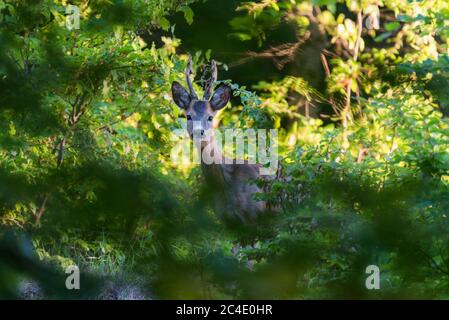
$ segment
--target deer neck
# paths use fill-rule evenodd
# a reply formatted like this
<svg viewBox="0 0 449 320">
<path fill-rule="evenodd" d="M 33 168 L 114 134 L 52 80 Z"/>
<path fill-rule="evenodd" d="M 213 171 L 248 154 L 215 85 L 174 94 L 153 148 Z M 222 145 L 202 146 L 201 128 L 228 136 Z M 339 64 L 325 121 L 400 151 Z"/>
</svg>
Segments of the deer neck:
<svg viewBox="0 0 449 320">
<path fill-rule="evenodd" d="M 221 148 L 213 135 L 208 141 L 195 142 L 201 163 L 201 169 L 204 177 L 207 183 L 211 184 L 215 188 L 221 189 L 226 187 L 226 176 L 227 174 L 224 166 L 225 162 L 225 158 L 221 152 Z"/>
<path fill-rule="evenodd" d="M 218 165 L 224 163 L 224 157 L 221 151 L 221 149 L 214 136 L 212 135 L 208 141 L 195 141 L 195 143 L 199 158 L 202 166 L 214 165 Z"/>
</svg>

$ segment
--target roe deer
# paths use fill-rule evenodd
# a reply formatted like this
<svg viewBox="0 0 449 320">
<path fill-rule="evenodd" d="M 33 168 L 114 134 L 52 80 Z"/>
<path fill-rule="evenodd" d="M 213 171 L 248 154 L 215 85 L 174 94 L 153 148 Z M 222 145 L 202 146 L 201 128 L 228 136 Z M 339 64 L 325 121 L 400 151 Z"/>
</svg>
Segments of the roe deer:
<svg viewBox="0 0 449 320">
<path fill-rule="evenodd" d="M 251 164 L 246 161 L 240 164 L 224 157 L 213 133 L 213 120 L 218 111 L 226 106 L 231 97 L 231 88 L 225 84 L 220 84 L 212 95 L 214 83 L 217 79 L 217 69 L 216 64 L 212 59 L 211 66 L 211 77 L 206 84 L 203 99 L 199 99 L 193 87 L 190 77 L 192 73 L 192 61 L 190 57 L 186 70 L 186 79 L 189 91 L 176 81 L 172 83 L 172 93 L 173 99 L 177 106 L 183 110 L 187 119 L 187 130 L 190 137 L 194 142 L 200 155 L 202 172 L 208 189 L 211 193 L 213 210 L 222 218 L 244 224 L 248 224 L 256 220 L 261 214 L 271 212 L 269 205 L 264 201 L 254 199 L 254 195 L 264 191 L 253 182 L 259 178 L 270 179 L 270 177 L 260 175 L 261 164 Z M 205 162 L 202 156 L 204 148 L 208 148 L 210 154 L 216 161 L 210 164 Z"/>
</svg>

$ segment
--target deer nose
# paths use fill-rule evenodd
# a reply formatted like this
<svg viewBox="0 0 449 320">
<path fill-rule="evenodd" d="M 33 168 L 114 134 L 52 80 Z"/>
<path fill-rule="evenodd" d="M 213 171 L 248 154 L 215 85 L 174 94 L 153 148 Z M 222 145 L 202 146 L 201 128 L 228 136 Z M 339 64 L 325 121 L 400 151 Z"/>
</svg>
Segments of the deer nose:
<svg viewBox="0 0 449 320">
<path fill-rule="evenodd" d="M 201 137 L 201 138 L 205 136 L 205 130 L 203 129 L 196 129 L 194 130 L 193 131 L 192 136 L 195 137 Z"/>
</svg>

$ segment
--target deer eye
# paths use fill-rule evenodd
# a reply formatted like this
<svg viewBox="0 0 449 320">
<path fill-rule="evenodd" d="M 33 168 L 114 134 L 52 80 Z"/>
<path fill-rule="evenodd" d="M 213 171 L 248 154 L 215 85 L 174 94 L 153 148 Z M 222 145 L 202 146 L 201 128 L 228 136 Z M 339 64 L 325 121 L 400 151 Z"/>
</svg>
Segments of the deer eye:
<svg viewBox="0 0 449 320">
<path fill-rule="evenodd" d="M 208 118 L 208 121 L 212 121 L 213 119 L 212 115 L 211 117 L 210 115 Z"/>
<path fill-rule="evenodd" d="M 192 117 L 189 115 L 186 116 L 187 120 L 192 120 Z"/>
</svg>

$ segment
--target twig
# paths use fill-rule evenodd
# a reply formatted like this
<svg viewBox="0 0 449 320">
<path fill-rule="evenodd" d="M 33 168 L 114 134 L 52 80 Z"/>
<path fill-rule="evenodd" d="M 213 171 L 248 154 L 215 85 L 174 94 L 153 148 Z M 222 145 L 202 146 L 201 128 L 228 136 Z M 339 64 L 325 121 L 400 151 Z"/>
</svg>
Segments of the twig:
<svg viewBox="0 0 449 320">
<path fill-rule="evenodd" d="M 323 54 L 325 53 L 321 53 L 321 59 L 322 63 L 327 79 L 329 79 L 331 75 L 330 69 L 325 55 Z M 332 96 L 329 99 L 329 101 L 333 110 L 336 115 L 338 115 L 338 109 L 335 104 L 335 102 Z"/>
<path fill-rule="evenodd" d="M 369 149 L 364 147 L 363 147 L 361 148 L 360 148 L 357 159 L 357 163 L 362 163 L 365 158 L 368 154 Z"/>
<path fill-rule="evenodd" d="M 349 116 L 351 108 L 351 91 L 352 93 L 351 87 L 352 79 L 349 79 L 347 84 L 346 91 L 346 105 L 342 113 L 343 136 L 344 147 L 345 149 L 348 143 L 347 131 Z M 360 44 L 362 35 L 363 23 L 363 18 L 362 13 L 360 10 L 357 15 L 357 37 L 354 50 L 353 59 L 356 62 L 358 59 Z"/>
<path fill-rule="evenodd" d="M 245 54 L 248 56 L 227 65 L 231 68 L 235 67 L 255 58 L 265 58 L 272 59 L 276 65 L 277 69 L 283 69 L 286 64 L 294 60 L 294 55 L 301 45 L 310 37 L 310 33 L 307 33 L 303 39 L 299 39 L 297 42 L 291 43 L 286 43 L 276 47 L 271 47 L 271 48 L 261 52 L 250 51 Z"/>
<path fill-rule="evenodd" d="M 116 124 L 130 117 L 138 111 L 136 110 L 135 110 L 133 111 L 127 115 L 122 114 L 119 120 L 115 120 L 115 121 L 108 123 L 110 124 L 103 125 L 96 130 L 99 131 L 107 129 L 107 128 Z M 134 108 L 135 109 L 137 109 L 145 99 L 148 96 L 144 95 L 139 101 Z"/>
<path fill-rule="evenodd" d="M 66 137 L 63 137 L 60 142 L 59 145 L 58 149 L 57 162 L 57 167 L 59 168 L 62 164 L 64 156 L 65 145 L 66 141 Z"/>
<path fill-rule="evenodd" d="M 38 210 L 35 214 L 35 224 L 36 226 L 40 226 L 40 221 L 42 216 L 45 211 L 46 206 L 48 199 L 50 195 L 49 193 L 46 193 L 43 200 L 42 204 Z"/>
</svg>

